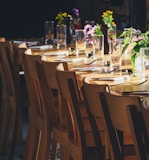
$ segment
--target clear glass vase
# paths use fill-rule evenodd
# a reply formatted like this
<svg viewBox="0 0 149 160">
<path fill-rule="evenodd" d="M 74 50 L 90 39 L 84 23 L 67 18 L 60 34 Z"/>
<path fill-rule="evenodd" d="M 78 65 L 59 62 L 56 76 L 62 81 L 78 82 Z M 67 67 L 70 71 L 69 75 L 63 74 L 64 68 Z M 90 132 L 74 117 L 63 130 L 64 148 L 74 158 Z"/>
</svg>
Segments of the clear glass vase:
<svg viewBox="0 0 149 160">
<path fill-rule="evenodd" d="M 67 43 L 67 26 L 65 25 L 57 25 L 56 31 L 57 37 L 57 48 L 61 48 L 66 47 Z"/>
</svg>

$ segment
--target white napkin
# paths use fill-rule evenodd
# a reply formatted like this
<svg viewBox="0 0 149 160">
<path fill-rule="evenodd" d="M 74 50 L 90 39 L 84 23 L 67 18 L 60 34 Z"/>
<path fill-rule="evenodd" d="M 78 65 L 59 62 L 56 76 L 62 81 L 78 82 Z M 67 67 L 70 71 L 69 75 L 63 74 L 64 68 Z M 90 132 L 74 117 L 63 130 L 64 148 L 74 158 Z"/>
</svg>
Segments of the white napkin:
<svg viewBox="0 0 149 160">
<path fill-rule="evenodd" d="M 39 46 L 30 46 L 29 48 L 32 50 L 43 50 L 52 49 L 54 47 L 51 45 L 43 45 Z"/>
</svg>

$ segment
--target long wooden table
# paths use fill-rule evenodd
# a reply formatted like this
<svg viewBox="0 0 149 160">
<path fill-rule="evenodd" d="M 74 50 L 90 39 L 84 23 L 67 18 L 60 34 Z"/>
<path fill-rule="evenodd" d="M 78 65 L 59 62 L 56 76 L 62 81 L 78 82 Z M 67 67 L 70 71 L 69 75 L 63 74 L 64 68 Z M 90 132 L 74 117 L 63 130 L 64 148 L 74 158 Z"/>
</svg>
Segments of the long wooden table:
<svg viewBox="0 0 149 160">
<path fill-rule="evenodd" d="M 149 96 L 149 82 L 148 78 L 135 77 L 133 74 L 129 74 L 129 70 L 131 70 L 131 65 L 129 60 L 124 57 L 123 56 L 122 62 L 122 66 L 121 70 L 119 70 L 111 71 L 109 66 L 105 66 L 107 65 L 101 67 L 98 60 L 90 64 L 87 63 L 92 62 L 92 58 L 88 58 L 81 54 L 79 58 L 74 55 L 73 55 L 71 51 L 67 49 L 58 50 L 54 50 L 50 49 L 51 50 L 33 50 L 33 54 L 41 54 L 43 58 L 47 60 L 48 61 L 64 61 L 68 62 L 69 70 L 75 71 L 77 75 L 79 80 L 82 81 L 83 78 L 86 77 L 85 81 L 86 80 L 90 83 L 103 84 L 107 84 L 109 85 L 111 90 L 117 94 L 125 94 L 134 95 Z M 106 63 L 110 59 L 107 53 L 104 57 Z"/>
</svg>

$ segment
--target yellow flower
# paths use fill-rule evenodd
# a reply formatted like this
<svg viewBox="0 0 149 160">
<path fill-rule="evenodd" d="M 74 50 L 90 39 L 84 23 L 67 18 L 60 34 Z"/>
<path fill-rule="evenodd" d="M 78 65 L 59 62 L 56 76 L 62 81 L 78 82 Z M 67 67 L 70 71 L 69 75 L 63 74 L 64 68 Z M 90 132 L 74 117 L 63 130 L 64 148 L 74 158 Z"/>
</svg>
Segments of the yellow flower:
<svg viewBox="0 0 149 160">
<path fill-rule="evenodd" d="M 113 15 L 113 11 L 107 10 L 104 12 L 103 11 L 102 18 L 105 24 L 109 27 L 111 27 L 115 25 L 115 22 L 112 20 L 114 20 Z"/>
<path fill-rule="evenodd" d="M 66 12 L 59 12 L 56 16 L 56 18 L 55 18 L 57 21 L 59 25 L 63 25 L 66 24 L 66 19 L 68 18 L 72 18 L 72 16 Z"/>
</svg>

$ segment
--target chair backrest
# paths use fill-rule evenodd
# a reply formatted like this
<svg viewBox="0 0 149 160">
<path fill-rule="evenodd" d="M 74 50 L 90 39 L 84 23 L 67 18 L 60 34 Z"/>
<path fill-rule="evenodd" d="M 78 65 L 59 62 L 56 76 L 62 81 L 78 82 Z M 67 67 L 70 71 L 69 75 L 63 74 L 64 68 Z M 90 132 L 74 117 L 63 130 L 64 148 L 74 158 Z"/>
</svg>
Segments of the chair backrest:
<svg viewBox="0 0 149 160">
<path fill-rule="evenodd" d="M 147 100 L 144 99 L 142 103 L 141 110 L 141 114 L 142 122 L 141 126 L 143 127 L 143 132 L 144 138 L 145 140 L 144 141 L 146 146 L 146 150 L 149 158 L 149 124 L 148 126 L 149 118 L 149 112 L 148 101 L 148 99 L 146 104 L 145 101 Z"/>
<path fill-rule="evenodd" d="M 78 101 L 80 100 L 79 97 L 76 84 L 77 84 L 75 76 L 76 75 L 72 72 L 56 70 L 56 76 L 59 88 L 62 98 L 67 102 L 67 106 L 65 106 L 65 110 L 67 114 L 67 119 L 69 119 L 68 124 L 69 135 L 70 143 L 70 157 L 72 157 L 74 159 L 83 159 L 83 142 L 85 145 L 85 134 L 83 130 L 83 125 L 81 120 L 81 116 L 79 110 L 80 105 Z M 74 95 L 70 95 L 73 93 L 72 92 L 71 89 L 73 90 L 74 91 Z M 71 84 L 71 88 L 70 90 L 70 83 L 73 83 Z M 76 148 L 75 150 L 74 152 L 74 148 Z M 73 97 L 74 99 L 71 98 Z M 76 111 L 75 109 L 76 107 Z M 81 137 L 82 135 L 82 139 Z M 73 82 L 74 81 L 76 82 Z"/>
<path fill-rule="evenodd" d="M 43 70 L 45 77 L 47 85 L 47 90 L 50 90 L 52 93 L 52 98 L 55 102 L 55 112 L 54 112 L 56 117 L 55 118 L 57 119 L 53 119 L 53 121 L 58 123 L 56 124 L 66 129 L 67 127 L 67 122 L 66 117 L 64 111 L 63 105 L 64 105 L 62 100 L 61 97 L 58 86 L 56 78 L 56 67 L 61 63 L 63 63 L 64 69 L 64 70 L 68 70 L 68 66 L 66 62 L 55 62 L 42 60 L 42 64 Z M 54 108 L 52 107 L 54 106 L 50 105 L 52 108 L 50 109 Z"/>
<path fill-rule="evenodd" d="M 72 159 L 87 160 L 88 158 L 88 152 L 87 148 L 88 148 L 86 141 L 86 136 L 84 128 L 84 125 L 82 117 L 81 108 L 85 108 L 85 105 L 81 98 L 80 90 L 75 72 L 69 71 L 65 71 L 59 68 L 60 64 L 57 68 L 56 72 L 56 76 L 59 88 L 62 98 L 66 101 L 67 105 L 65 105 L 65 109 L 68 120 L 68 125 L 70 144 L 70 156 Z M 100 159 L 105 159 L 101 156 L 102 158 Z"/>
<path fill-rule="evenodd" d="M 29 121 L 30 125 L 27 138 L 23 159 L 27 160 L 36 158 L 37 159 L 48 159 L 50 152 L 50 144 L 51 132 L 50 119 L 49 112 L 47 104 L 45 105 L 42 100 L 43 96 L 41 90 L 41 85 L 40 87 L 38 78 L 39 76 L 43 77 L 43 73 L 39 67 L 39 72 L 37 72 L 37 68 L 38 63 L 41 63 L 41 57 L 42 56 L 38 55 L 27 54 L 28 50 L 24 54 L 20 55 L 22 56 L 21 60 L 24 72 L 28 89 L 29 96 L 30 102 Z"/>
<path fill-rule="evenodd" d="M 88 113 L 92 128 L 95 139 L 96 147 L 97 145 L 98 150 L 102 151 L 104 154 L 103 147 L 100 146 L 105 146 L 105 154 L 107 154 L 109 152 L 109 148 L 108 143 L 106 145 L 106 136 L 105 129 L 101 112 L 101 103 L 98 94 L 105 91 L 105 88 L 109 89 L 108 88 L 108 86 L 106 85 L 90 84 L 86 82 L 86 78 L 85 77 L 83 81 L 82 85 L 83 84 L 81 88 L 83 97 L 86 104 L 87 109 Z M 109 156 L 110 155 L 105 155 L 105 156 Z M 100 151 L 99 154 L 101 154 Z"/>
<path fill-rule="evenodd" d="M 1 116 L 0 139 L 0 153 L 4 155 L 8 156 L 8 159 L 12 159 L 13 154 L 15 147 L 16 135 L 17 131 L 18 113 L 19 102 L 18 85 L 19 85 L 17 75 L 18 77 L 16 67 L 14 63 L 13 62 L 13 54 L 14 54 L 12 45 L 11 41 L 6 41 L 8 42 L 0 42 L 0 67 L 1 73 L 2 93 L 2 101 Z"/>
<path fill-rule="evenodd" d="M 134 105 L 128 105 L 127 108 L 128 118 L 129 116 L 129 121 L 131 126 L 131 130 L 134 135 L 136 135 L 136 143 L 137 143 L 139 147 L 139 151 L 143 158 L 145 157 L 145 158 L 148 157 L 147 160 L 149 157 L 149 134 L 148 129 L 149 129 L 148 125 L 149 119 L 149 112 L 148 108 L 145 107 L 143 103 L 141 103 L 140 110 L 138 110 L 138 108 Z M 142 102 L 142 100 L 140 101 Z M 144 100 L 143 101 L 144 103 Z M 146 157 L 145 156 L 146 154 Z"/>
<path fill-rule="evenodd" d="M 128 115 L 126 109 L 128 105 L 135 105 L 139 111 L 140 109 L 140 101 L 138 97 L 126 96 L 119 96 L 113 95 L 105 91 L 105 92 L 100 94 L 99 97 L 101 101 L 102 112 L 106 128 L 107 132 L 107 135 L 109 139 L 109 142 L 111 146 L 111 155 L 114 160 L 120 160 L 124 159 L 123 146 L 123 141 L 121 135 L 125 132 L 130 132 L 132 136 L 136 157 L 138 160 L 143 159 L 145 160 L 146 158 L 145 150 L 143 154 L 142 155 L 142 150 L 140 150 L 140 148 L 141 144 L 136 143 L 138 138 L 136 134 L 132 132 L 131 131 L 131 126 L 129 122 Z"/>
</svg>

